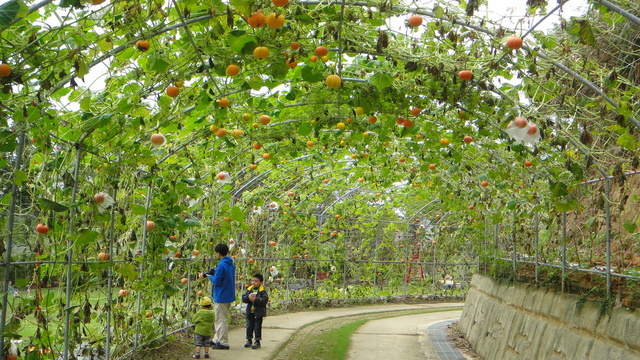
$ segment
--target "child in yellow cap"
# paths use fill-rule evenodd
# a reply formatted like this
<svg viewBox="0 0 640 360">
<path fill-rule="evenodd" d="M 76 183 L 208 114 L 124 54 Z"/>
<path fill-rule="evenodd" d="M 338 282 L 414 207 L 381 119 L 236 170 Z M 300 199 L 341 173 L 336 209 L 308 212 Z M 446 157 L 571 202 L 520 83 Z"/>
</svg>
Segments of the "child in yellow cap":
<svg viewBox="0 0 640 360">
<path fill-rule="evenodd" d="M 200 302 L 201 309 L 195 314 L 192 320 L 193 324 L 195 324 L 195 353 L 193 356 L 194 359 L 199 359 L 200 357 L 201 348 L 204 347 L 204 359 L 210 358 L 209 351 L 209 347 L 215 316 L 214 312 L 212 308 L 213 303 L 210 297 L 204 297 Z"/>
</svg>

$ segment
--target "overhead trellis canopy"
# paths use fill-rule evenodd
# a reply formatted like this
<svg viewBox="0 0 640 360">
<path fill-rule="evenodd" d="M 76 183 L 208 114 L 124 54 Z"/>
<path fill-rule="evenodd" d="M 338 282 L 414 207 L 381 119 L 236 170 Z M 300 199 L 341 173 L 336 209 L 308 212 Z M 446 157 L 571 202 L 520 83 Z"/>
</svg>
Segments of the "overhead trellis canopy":
<svg viewBox="0 0 640 360">
<path fill-rule="evenodd" d="M 106 339 L 107 355 L 112 335 L 137 349 L 141 326 L 148 326 L 149 342 L 158 327 L 152 318 L 160 312 L 149 289 L 163 289 L 165 326 L 168 298 L 189 304 L 194 296 L 189 278 L 196 266 L 206 267 L 214 240 L 240 245 L 234 250 L 246 272 L 256 265 L 248 256 L 262 253 L 261 271 L 266 272 L 273 261 L 282 261 L 290 277 L 310 270 L 295 261 L 315 257 L 327 269 L 343 263 L 344 281 L 368 272 L 382 278 L 376 264 L 409 282 L 412 272 L 401 267 L 401 262 L 422 261 L 419 252 L 428 248 L 435 283 L 440 264 L 461 261 L 465 267 L 489 248 L 488 233 L 494 231 L 493 242 L 515 258 L 518 248 L 539 255 L 538 230 L 553 245 L 550 233 L 566 225 L 568 211 L 581 210 L 580 196 L 600 188 L 581 185 L 605 177 L 607 268 L 611 241 L 609 176 L 620 180 L 639 167 L 640 2 L 633 0 L 585 0 L 582 13 L 566 13 L 564 8 L 580 0 L 552 2 L 528 0 L 517 16 L 490 0 L 409 2 L 389 1 L 204 0 L 128 1 L 45 0 L 37 3 L 11 0 L 0 3 L 0 202 L 2 206 L 0 255 L 6 256 L 3 307 L 0 317 L 0 342 L 20 324 L 19 318 L 6 329 L 8 273 L 27 263 L 39 288 L 44 278 L 61 280 L 66 290 L 64 301 L 46 300 L 65 314 L 63 359 L 75 342 L 82 343 L 76 315 L 91 320 L 92 310 L 84 286 L 98 287 L 107 279 L 106 304 L 111 304 L 114 283 L 120 284 L 120 303 L 129 294 L 124 287 L 137 291 L 136 313 L 115 306 L 102 321 L 117 323 Z M 627 238 L 635 235 L 635 218 L 624 223 Z M 172 277 L 184 276 L 185 291 L 171 286 Z M 589 226 L 596 228 L 602 207 L 598 202 Z M 499 236 L 499 226 L 513 224 L 509 238 Z M 53 347 L 34 335 L 29 341 L 45 349 Z M 48 326 L 44 315 L 36 319 L 38 331 Z M 178 255 L 189 251 L 194 255 L 186 260 Z"/>
<path fill-rule="evenodd" d="M 23 149 L 32 160 L 28 176 L 46 169 L 44 165 L 75 147 L 90 153 L 91 177 L 109 177 L 121 171 L 151 173 L 174 181 L 182 178 L 205 189 L 231 191 L 235 198 L 260 193 L 252 202 L 262 202 L 295 187 L 305 194 L 317 194 L 325 177 L 332 177 L 331 189 L 367 185 L 375 195 L 391 188 L 429 199 L 465 194 L 473 200 L 522 173 L 520 182 L 535 178 L 552 178 L 566 187 L 584 180 L 591 165 L 611 174 L 637 167 L 636 104 L 639 78 L 637 3 L 599 1 L 589 5 L 589 11 L 579 17 L 562 18 L 558 26 L 544 33 L 536 27 L 549 20 L 541 15 L 562 13 L 562 6 L 528 1 L 528 15 L 511 28 L 485 16 L 490 2 L 407 4 L 390 2 L 254 1 L 194 1 L 116 2 L 45 1 L 31 5 L 12 0 L 1 5 L 2 57 L 12 72 L 3 78 L 2 110 L 3 114 L 2 150 L 9 154 L 17 150 L 20 132 L 33 140 Z M 536 125 L 542 140 L 527 145 L 508 135 L 509 124 L 519 116 Z M 521 50 L 511 50 L 504 42 L 511 36 L 525 39 Z M 232 182 L 215 187 L 218 173 L 227 171 Z M 70 162 L 57 161 L 52 169 L 61 174 L 69 171 Z M 342 82 L 335 89 L 324 83 L 329 75 L 338 75 Z M 152 134 L 162 134 L 164 144 L 155 148 L 149 140 Z M 411 15 L 420 15 L 421 25 L 408 23 Z M 478 186 L 483 180 L 493 185 L 489 189 Z M 460 71 L 470 71 L 471 79 L 461 77 Z M 533 169 L 522 166 L 528 160 Z"/>
</svg>

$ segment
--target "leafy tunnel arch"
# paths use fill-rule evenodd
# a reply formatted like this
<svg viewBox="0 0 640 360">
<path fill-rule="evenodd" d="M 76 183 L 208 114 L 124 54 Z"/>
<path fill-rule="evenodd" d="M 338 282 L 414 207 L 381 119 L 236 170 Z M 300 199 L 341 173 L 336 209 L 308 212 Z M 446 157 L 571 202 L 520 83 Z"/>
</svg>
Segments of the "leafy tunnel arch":
<svg viewBox="0 0 640 360">
<path fill-rule="evenodd" d="M 42 264 L 34 276 L 45 285 L 45 278 L 58 278 L 68 292 L 64 302 L 64 358 L 80 341 L 81 326 L 72 321 L 91 299 L 80 299 L 72 287 L 86 280 L 101 281 L 86 269 L 108 270 L 108 280 L 134 290 L 136 317 L 116 312 L 106 317 L 121 326 L 135 324 L 134 331 L 114 330 L 107 341 L 143 341 L 140 329 L 151 325 L 139 316 L 150 312 L 168 324 L 172 316 L 164 309 L 153 309 L 146 288 L 166 282 L 166 261 L 173 259 L 184 277 L 211 261 L 203 256 L 177 260 L 173 255 L 198 250 L 210 256 L 212 242 L 233 237 L 249 254 L 234 253 L 248 270 L 247 258 L 267 254 L 277 259 L 312 249 L 321 261 L 340 255 L 344 266 L 370 260 L 376 247 L 389 252 L 388 271 L 411 255 L 407 248 L 400 253 L 389 240 L 396 231 L 419 236 L 431 252 L 425 229 L 441 230 L 437 247 L 455 259 L 477 257 L 486 246 L 486 238 L 498 224 L 532 221 L 537 212 L 545 213 L 543 220 L 553 225 L 554 213 L 581 209 L 575 189 L 588 178 L 621 175 L 637 167 L 638 40 L 637 3 L 594 1 L 585 16 L 566 19 L 550 32 L 519 26 L 512 30 L 481 15 L 484 0 L 454 5 L 437 1 L 421 7 L 401 3 L 293 1 L 281 8 L 268 1 L 119 1 L 84 4 L 78 0 L 44 1 L 31 5 L 13 0 L 0 4 L 0 54 L 12 73 L 1 78 L 0 169 L 6 264 Z M 533 145 L 516 141 L 509 132 L 508 124 L 521 115 L 537 125 L 544 137 Z M 285 26 L 253 28 L 247 19 L 259 9 L 285 16 Z M 538 1 L 529 7 L 529 15 L 559 12 L 565 1 L 549 10 Z M 167 300 L 188 303 L 193 293 L 175 301 L 180 285 L 163 287 Z M 257 234 L 266 230 L 284 245 L 272 251 Z M 525 44 L 518 50 L 508 49 L 503 42 L 510 36 L 524 36 Z M 95 193 L 109 194 L 116 202 L 106 209 L 93 201 Z M 403 24 L 413 14 L 423 15 L 423 23 L 414 29 Z M 337 73 L 342 86 L 328 89 L 324 79 Z M 254 48 L 263 46 L 271 50 L 265 60 L 254 57 Z M 38 302 L 20 305 L 26 314 L 37 314 Z M 52 232 L 38 235 L 32 229 L 39 223 L 48 225 Z M 128 304 L 126 298 L 112 298 L 109 286 L 108 303 Z M 473 78 L 465 81 L 457 75 L 463 70 L 471 70 Z M 149 137 L 160 134 L 164 144 L 153 146 Z M 329 49 L 325 59 L 315 53 L 317 45 Z M 53 345 L 29 339 L 39 349 L 51 349 Z M 143 39 L 151 44 L 148 52 L 135 45 Z M 270 258 L 253 265 L 266 272 Z M 110 261 L 98 260 L 97 253 L 109 251 Z M 239 75 L 228 75 L 229 65 L 239 66 Z M 174 85 L 180 94 L 173 98 L 165 91 Z M 255 207 L 265 210 L 265 219 L 254 216 Z M 46 317 L 41 317 L 37 329 L 46 328 Z M 105 84 L 94 88 L 89 85 L 98 78 Z M 268 212 L 271 202 L 278 203 L 278 211 Z M 146 221 L 154 221 L 157 227 L 148 231 Z M 383 219 L 393 225 L 381 229 Z M 349 255 L 346 245 L 358 248 Z"/>
</svg>

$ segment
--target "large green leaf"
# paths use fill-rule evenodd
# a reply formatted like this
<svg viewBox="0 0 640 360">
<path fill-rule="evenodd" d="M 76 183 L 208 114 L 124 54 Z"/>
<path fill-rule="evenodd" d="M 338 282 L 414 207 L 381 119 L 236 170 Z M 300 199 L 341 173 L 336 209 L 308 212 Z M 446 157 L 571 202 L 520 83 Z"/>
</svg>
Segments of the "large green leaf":
<svg viewBox="0 0 640 360">
<path fill-rule="evenodd" d="M 138 274 L 134 265 L 133 264 L 123 263 L 119 263 L 114 267 L 116 272 L 123 276 L 125 278 L 129 280 L 134 280 L 137 278 Z"/>
<path fill-rule="evenodd" d="M 626 134 L 622 134 L 617 140 L 616 143 L 621 146 L 629 150 L 633 151 L 637 150 L 638 147 L 637 142 L 634 136 L 628 133 L 624 133 Z"/>
<path fill-rule="evenodd" d="M 248 0 L 230 0 L 229 3 L 237 12 L 247 17 L 251 15 L 251 6 L 253 2 L 254 1 Z"/>
<path fill-rule="evenodd" d="M 13 182 L 18 186 L 22 186 L 24 182 L 28 180 L 28 176 L 27 175 L 24 171 L 20 170 L 17 170 L 16 172 L 15 170 Z"/>
<path fill-rule="evenodd" d="M 147 69 L 151 71 L 156 71 L 154 72 L 162 73 L 166 72 L 170 64 L 164 59 L 159 57 L 154 56 L 149 59 L 149 61 L 147 64 Z"/>
<path fill-rule="evenodd" d="M 309 82 L 317 82 L 323 80 L 325 76 L 321 73 L 320 72 L 316 72 L 313 68 L 309 67 L 303 67 L 301 70 L 301 75 L 303 80 Z"/>
<path fill-rule="evenodd" d="M 43 198 L 39 199 L 40 208 L 43 210 L 51 210 L 56 212 L 60 212 L 67 211 L 68 207 L 64 205 L 58 203 L 47 199 Z"/>
<path fill-rule="evenodd" d="M 573 198 L 563 198 L 565 199 L 560 199 L 556 200 L 555 204 L 555 208 L 557 212 L 566 212 L 580 209 L 582 207 L 581 206 L 577 199 Z"/>
<path fill-rule="evenodd" d="M 245 216 L 244 212 L 240 207 L 236 206 L 235 205 L 232 209 L 231 207 L 231 213 L 230 218 L 239 222 L 243 222 L 245 218 Z"/>
<path fill-rule="evenodd" d="M 382 90 L 390 86 L 393 82 L 393 78 L 390 76 L 384 73 L 380 72 L 376 72 L 375 74 L 371 76 L 368 80 L 375 86 L 380 90 Z"/>
<path fill-rule="evenodd" d="M 166 293 L 167 296 L 171 296 L 179 292 L 180 290 L 180 289 L 170 285 L 171 284 L 165 283 L 163 288 L 163 292 Z"/>
<path fill-rule="evenodd" d="M 112 113 L 107 113 L 97 116 L 91 117 L 81 125 L 82 130 L 86 132 L 91 131 L 95 129 L 104 127 L 109 124 L 110 120 L 113 115 Z"/>
<path fill-rule="evenodd" d="M 298 134 L 302 136 L 306 136 L 310 134 L 311 133 L 313 129 L 310 123 L 305 121 L 300 124 L 298 128 Z"/>
<path fill-rule="evenodd" d="M 129 207 L 130 207 L 133 214 L 138 215 L 144 215 L 146 212 L 146 210 L 145 206 L 138 205 L 136 204 L 130 204 Z"/>
<path fill-rule="evenodd" d="M 16 18 L 25 17 L 28 13 L 28 8 L 22 1 L 18 0 L 12 0 L 0 5 L 0 26 L 9 26 Z"/>
<path fill-rule="evenodd" d="M 595 45 L 596 43 L 595 35 L 590 24 L 590 20 L 579 18 L 572 18 L 572 25 L 566 31 L 573 36 L 576 40 L 583 44 L 588 45 Z"/>
<path fill-rule="evenodd" d="M 635 233 L 636 229 L 637 231 L 638 226 L 636 223 L 627 221 L 624 223 L 624 227 L 627 232 L 631 234 Z"/>
<path fill-rule="evenodd" d="M 0 152 L 12 152 L 16 149 L 17 145 L 16 134 L 10 131 L 0 131 Z"/>
<path fill-rule="evenodd" d="M 86 229 L 81 229 L 78 233 L 76 239 L 76 244 L 79 245 L 87 244 L 92 242 L 96 240 L 99 235 L 99 233 L 95 231 L 90 231 Z"/>
<path fill-rule="evenodd" d="M 61 0 L 59 6 L 65 8 L 67 7 L 82 8 L 83 6 L 81 2 L 81 0 Z"/>
<path fill-rule="evenodd" d="M 245 54 L 249 54 L 258 44 L 257 39 L 253 36 L 247 35 L 245 31 L 241 30 L 235 30 L 228 33 L 227 39 L 227 43 L 231 49 L 237 53 Z"/>
</svg>

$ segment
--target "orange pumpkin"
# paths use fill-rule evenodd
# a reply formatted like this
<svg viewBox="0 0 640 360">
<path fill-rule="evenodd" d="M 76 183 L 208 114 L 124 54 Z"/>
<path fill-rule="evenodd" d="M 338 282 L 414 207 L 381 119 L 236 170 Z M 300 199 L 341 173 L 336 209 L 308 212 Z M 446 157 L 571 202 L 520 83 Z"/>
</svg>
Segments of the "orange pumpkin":
<svg viewBox="0 0 640 360">
<path fill-rule="evenodd" d="M 235 76 L 239 74 L 240 68 L 236 65 L 232 64 L 227 67 L 226 71 L 229 76 Z"/>
<path fill-rule="evenodd" d="M 263 27 L 266 23 L 266 18 L 264 14 L 263 15 L 262 10 L 258 10 L 252 14 L 247 20 L 250 26 L 254 28 L 258 28 Z"/>
<path fill-rule="evenodd" d="M 291 57 L 286 60 L 286 66 L 289 68 L 295 68 L 297 66 L 298 62 L 295 58 L 296 57 Z"/>
<path fill-rule="evenodd" d="M 420 16 L 418 15 L 414 15 L 410 17 L 408 21 L 409 26 L 413 27 L 417 27 L 421 25 L 423 21 L 423 18 Z"/>
<path fill-rule="evenodd" d="M 458 73 L 458 77 L 463 80 L 467 81 L 472 79 L 473 78 L 473 74 L 471 71 L 465 70 L 463 70 Z"/>
<path fill-rule="evenodd" d="M 341 79 L 339 76 L 335 75 L 329 75 L 326 79 L 326 85 L 330 88 L 337 88 L 341 86 Z"/>
<path fill-rule="evenodd" d="M 281 28 L 284 24 L 285 20 L 284 15 L 279 15 L 278 17 L 275 13 L 271 13 L 266 16 L 266 24 L 271 28 L 277 29 Z"/>
<path fill-rule="evenodd" d="M 270 52 L 268 48 L 264 47 L 256 47 L 254 50 L 254 56 L 259 59 L 266 59 L 269 55 Z"/>
</svg>

